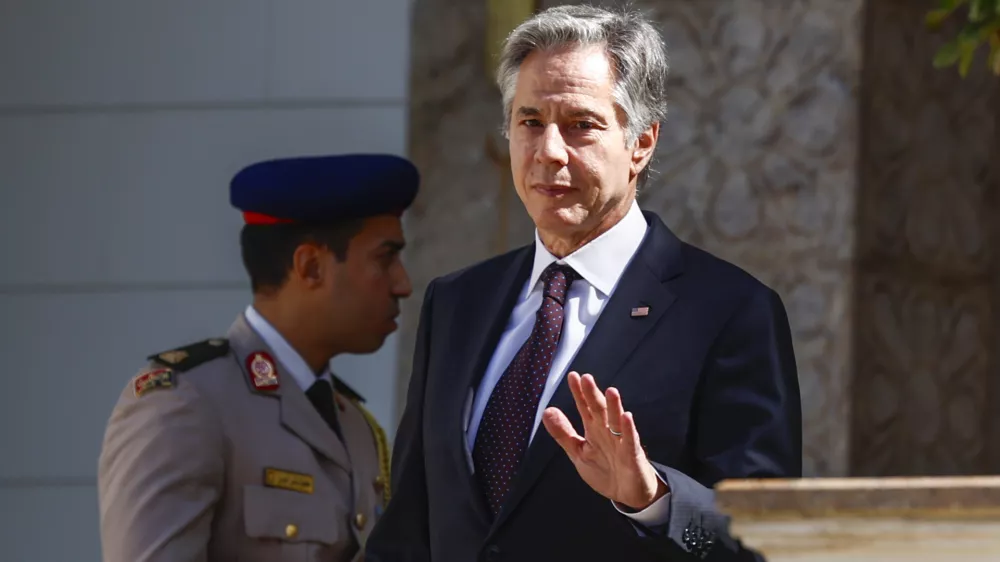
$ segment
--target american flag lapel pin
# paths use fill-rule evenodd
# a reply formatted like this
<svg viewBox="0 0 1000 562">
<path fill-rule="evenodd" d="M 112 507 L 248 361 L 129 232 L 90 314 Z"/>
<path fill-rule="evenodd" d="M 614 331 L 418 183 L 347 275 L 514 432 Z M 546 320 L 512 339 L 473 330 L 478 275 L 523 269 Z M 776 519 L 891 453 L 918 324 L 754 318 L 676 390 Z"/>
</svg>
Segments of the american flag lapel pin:
<svg viewBox="0 0 1000 562">
<path fill-rule="evenodd" d="M 632 318 L 643 317 L 648 316 L 650 310 L 648 306 L 643 306 L 639 307 L 632 307 L 630 315 Z"/>
</svg>

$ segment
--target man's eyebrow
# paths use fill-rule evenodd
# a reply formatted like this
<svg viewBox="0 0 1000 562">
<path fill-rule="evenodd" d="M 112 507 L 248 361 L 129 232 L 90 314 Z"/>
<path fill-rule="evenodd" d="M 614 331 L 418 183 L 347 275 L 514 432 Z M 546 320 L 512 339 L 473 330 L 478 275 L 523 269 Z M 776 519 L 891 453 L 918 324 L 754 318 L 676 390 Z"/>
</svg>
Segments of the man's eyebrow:
<svg viewBox="0 0 1000 562">
<path fill-rule="evenodd" d="M 565 114 L 566 116 L 572 118 L 588 118 L 600 122 L 604 122 L 605 118 L 595 111 L 583 108 L 576 108 L 568 110 Z M 519 117 L 534 117 L 542 114 L 541 110 L 537 108 L 529 106 L 521 106 L 516 112 Z"/>
<path fill-rule="evenodd" d="M 398 240 L 385 240 L 380 245 L 381 248 L 387 248 L 396 251 L 402 251 L 405 247 L 405 242 Z"/>
<path fill-rule="evenodd" d="M 603 122 L 604 118 L 599 114 L 591 110 L 580 108 L 582 109 L 574 109 L 567 112 L 567 116 L 574 118 L 586 117 L 594 120 Z"/>
</svg>

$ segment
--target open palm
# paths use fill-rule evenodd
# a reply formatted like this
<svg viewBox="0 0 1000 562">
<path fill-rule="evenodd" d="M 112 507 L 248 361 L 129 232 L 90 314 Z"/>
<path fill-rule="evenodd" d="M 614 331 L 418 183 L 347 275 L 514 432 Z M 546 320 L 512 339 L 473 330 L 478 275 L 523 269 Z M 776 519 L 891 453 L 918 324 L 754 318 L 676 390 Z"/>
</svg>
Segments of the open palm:
<svg viewBox="0 0 1000 562">
<path fill-rule="evenodd" d="M 631 412 L 625 412 L 619 392 L 613 387 L 602 393 L 591 375 L 572 372 L 567 375 L 567 381 L 583 422 L 584 435 L 580 436 L 562 411 L 557 408 L 547 408 L 543 416 L 543 425 L 569 457 L 582 479 L 598 493 L 628 508 L 641 511 L 667 492 L 666 487 L 657 476 L 645 455 Z"/>
</svg>

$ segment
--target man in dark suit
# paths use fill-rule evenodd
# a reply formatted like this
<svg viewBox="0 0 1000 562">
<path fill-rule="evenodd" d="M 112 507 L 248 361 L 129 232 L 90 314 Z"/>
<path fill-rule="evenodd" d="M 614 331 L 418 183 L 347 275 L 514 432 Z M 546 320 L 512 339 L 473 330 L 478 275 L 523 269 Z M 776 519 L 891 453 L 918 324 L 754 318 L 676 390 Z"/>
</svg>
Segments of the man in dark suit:
<svg viewBox="0 0 1000 562">
<path fill-rule="evenodd" d="M 776 293 L 736 267 L 680 241 L 655 214 L 639 210 L 635 189 L 644 181 L 665 112 L 666 53 L 658 34 L 639 14 L 565 5 L 545 11 L 517 27 L 505 44 L 498 73 L 504 104 L 515 188 L 536 226 L 536 243 L 433 281 L 425 292 L 406 407 L 393 452 L 393 499 L 369 540 L 365 558 L 370 562 L 425 561 L 437 562 L 567 560 L 752 560 L 757 557 L 727 533 L 727 519 L 713 507 L 712 485 L 725 478 L 801 476 L 801 415 L 797 377 L 787 317 Z"/>
</svg>

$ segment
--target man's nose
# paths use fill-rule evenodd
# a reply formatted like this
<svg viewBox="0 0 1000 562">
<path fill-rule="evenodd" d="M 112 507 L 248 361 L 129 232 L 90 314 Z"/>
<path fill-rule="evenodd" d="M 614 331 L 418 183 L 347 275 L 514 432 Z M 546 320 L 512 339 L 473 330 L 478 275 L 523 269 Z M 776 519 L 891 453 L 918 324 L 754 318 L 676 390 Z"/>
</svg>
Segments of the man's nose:
<svg viewBox="0 0 1000 562">
<path fill-rule="evenodd" d="M 393 295 L 400 298 L 408 298 L 412 293 L 412 285 L 408 273 L 405 268 L 400 268 L 400 274 L 393 285 Z"/>
<path fill-rule="evenodd" d="M 568 162 L 568 154 L 562 133 L 558 125 L 553 123 L 546 126 L 540 140 L 540 145 L 536 153 L 536 160 L 540 163 L 544 164 L 555 163 L 565 166 Z"/>
</svg>

